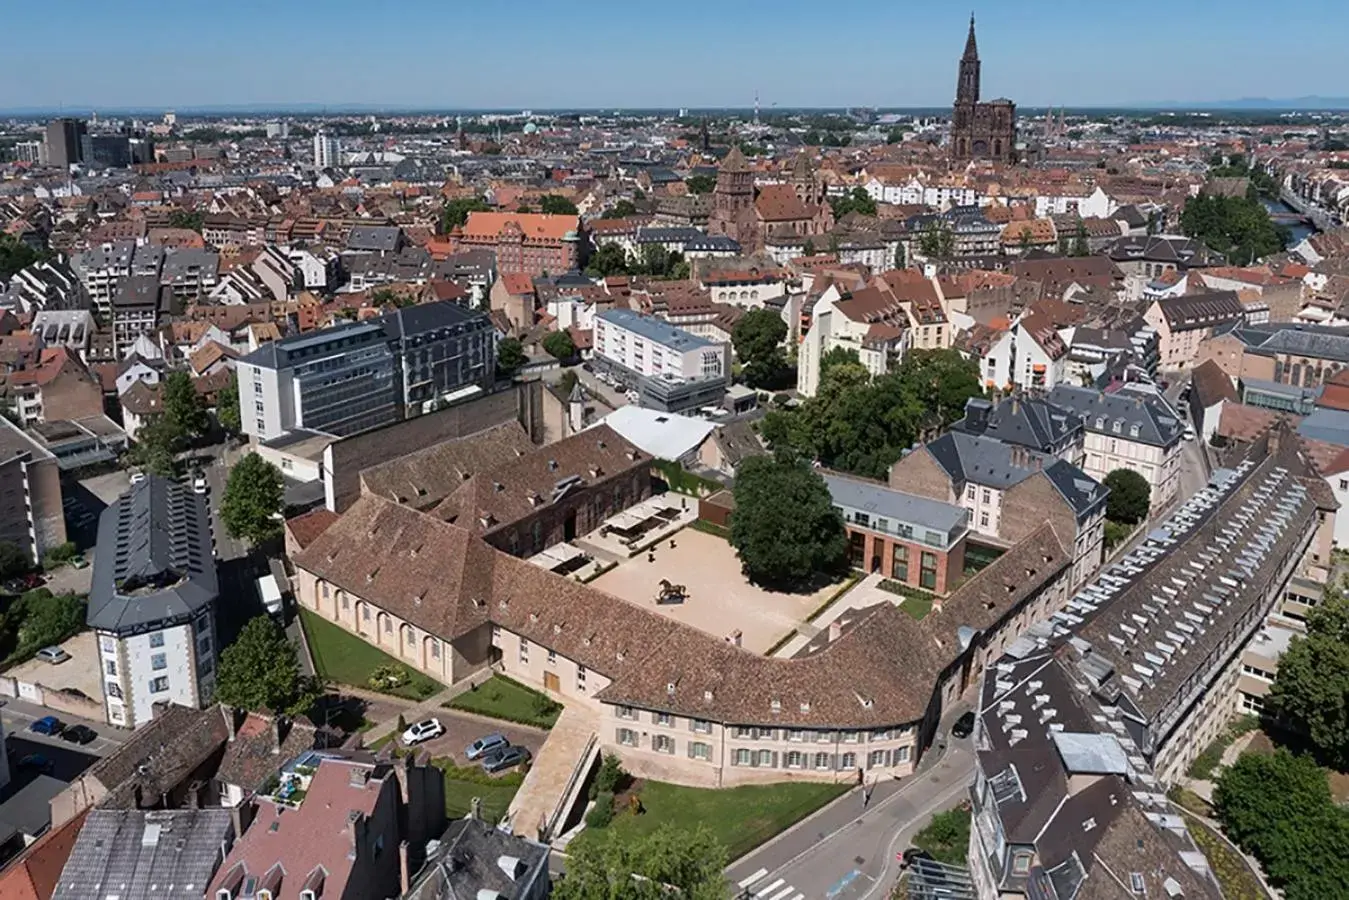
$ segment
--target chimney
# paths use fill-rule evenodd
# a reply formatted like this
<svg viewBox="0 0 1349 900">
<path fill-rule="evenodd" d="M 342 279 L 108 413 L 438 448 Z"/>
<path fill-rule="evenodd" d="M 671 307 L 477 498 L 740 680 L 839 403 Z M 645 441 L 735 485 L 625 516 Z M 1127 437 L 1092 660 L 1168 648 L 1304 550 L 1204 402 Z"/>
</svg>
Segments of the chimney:
<svg viewBox="0 0 1349 900">
<path fill-rule="evenodd" d="M 406 895 L 410 889 L 410 875 L 409 842 L 405 840 L 400 842 L 399 847 L 400 883 L 402 895 Z"/>
</svg>

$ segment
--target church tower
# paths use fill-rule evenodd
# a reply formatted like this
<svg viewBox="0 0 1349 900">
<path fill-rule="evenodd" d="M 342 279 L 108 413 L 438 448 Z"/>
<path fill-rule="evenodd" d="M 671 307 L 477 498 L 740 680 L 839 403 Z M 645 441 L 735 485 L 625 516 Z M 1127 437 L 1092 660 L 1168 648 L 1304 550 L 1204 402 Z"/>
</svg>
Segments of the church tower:
<svg viewBox="0 0 1349 900">
<path fill-rule="evenodd" d="M 975 19 L 972 12 L 966 45 L 959 66 L 956 106 L 978 104 L 980 97 L 980 70 L 981 66 L 978 54 L 975 26 Z"/>
<path fill-rule="evenodd" d="M 709 232 L 728 236 L 739 242 L 747 250 L 753 248 L 756 240 L 754 215 L 754 175 L 740 147 L 734 143 L 719 167 L 713 194 L 713 205 L 709 219 Z"/>
</svg>

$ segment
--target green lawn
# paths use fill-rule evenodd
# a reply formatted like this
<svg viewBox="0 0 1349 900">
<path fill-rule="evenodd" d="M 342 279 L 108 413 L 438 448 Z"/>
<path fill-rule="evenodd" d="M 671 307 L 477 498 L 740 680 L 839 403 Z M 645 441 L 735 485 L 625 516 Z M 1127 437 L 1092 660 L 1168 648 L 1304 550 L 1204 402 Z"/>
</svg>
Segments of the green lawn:
<svg viewBox="0 0 1349 900">
<path fill-rule="evenodd" d="M 922 620 L 931 610 L 936 599 L 936 595 L 927 591 L 916 588 L 894 579 L 884 579 L 876 585 L 882 589 L 900 596 L 904 598 L 901 604 L 901 608 L 916 620 Z"/>
<path fill-rule="evenodd" d="M 543 694 L 527 687 L 509 678 L 498 674 L 494 675 L 482 684 L 453 698 L 444 706 L 503 720 L 549 729 L 554 725 L 563 707 Z"/>
<path fill-rule="evenodd" d="M 1220 885 L 1223 897 L 1227 900 L 1268 900 L 1269 895 L 1263 888 L 1244 860 L 1226 843 L 1205 825 L 1191 818 L 1185 823 L 1198 849 L 1204 854 Z"/>
<path fill-rule="evenodd" d="M 372 672 L 381 665 L 402 665 L 398 660 L 308 610 L 302 608 L 299 612 L 318 673 L 331 682 L 370 689 L 369 679 Z M 410 676 L 409 683 L 384 692 L 410 699 L 424 699 L 441 690 L 443 685 L 404 664 Z"/>
<path fill-rule="evenodd" d="M 851 788 L 852 784 L 797 782 L 768 785 L 750 785 L 720 789 L 694 788 L 647 780 L 640 785 L 638 791 L 644 811 L 640 816 L 621 811 L 604 831 L 620 831 L 644 836 L 666 823 L 688 831 L 704 824 L 727 849 L 729 859 L 733 860 L 776 835 Z M 588 830 L 585 835 L 597 834 Z"/>
<path fill-rule="evenodd" d="M 935 814 L 926 826 L 914 836 L 913 845 L 929 852 L 936 860 L 953 865 L 963 865 L 967 864 L 968 845 L 970 837 L 971 812 L 966 809 L 958 808 Z"/>
<path fill-rule="evenodd" d="M 494 777 L 486 774 L 477 766 L 457 767 L 449 759 L 439 759 L 432 762 L 445 773 L 445 803 L 447 818 L 461 818 L 469 814 L 473 797 L 479 797 L 482 802 L 482 816 L 487 821 L 493 823 L 501 820 L 524 779 L 524 774 L 518 771 L 512 771 L 500 777 Z"/>
</svg>

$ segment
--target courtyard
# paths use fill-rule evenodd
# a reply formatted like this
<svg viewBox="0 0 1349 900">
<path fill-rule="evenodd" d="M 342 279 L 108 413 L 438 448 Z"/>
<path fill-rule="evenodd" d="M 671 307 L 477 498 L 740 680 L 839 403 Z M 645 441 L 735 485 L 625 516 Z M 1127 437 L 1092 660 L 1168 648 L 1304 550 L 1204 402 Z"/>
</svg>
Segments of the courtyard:
<svg viewBox="0 0 1349 900">
<path fill-rule="evenodd" d="M 825 584 L 812 593 L 792 594 L 770 591 L 754 586 L 743 577 L 734 549 L 722 538 L 686 527 L 647 552 L 640 553 L 597 578 L 592 585 L 613 595 L 720 638 L 727 638 L 739 631 L 741 647 L 762 655 L 804 622 L 839 588 L 837 584 Z M 664 580 L 686 588 L 684 601 L 656 604 Z"/>
</svg>

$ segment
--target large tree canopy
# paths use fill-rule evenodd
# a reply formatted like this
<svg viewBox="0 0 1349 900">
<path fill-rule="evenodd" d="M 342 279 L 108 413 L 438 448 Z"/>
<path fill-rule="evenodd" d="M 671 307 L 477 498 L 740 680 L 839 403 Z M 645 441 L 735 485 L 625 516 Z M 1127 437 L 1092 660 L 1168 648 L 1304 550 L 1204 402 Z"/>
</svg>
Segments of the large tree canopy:
<svg viewBox="0 0 1349 900">
<path fill-rule="evenodd" d="M 905 448 L 936 434 L 964 415 L 965 401 L 982 393 L 977 366 L 951 350 L 911 351 L 895 372 L 872 379 L 862 365 L 835 357 L 822 373 L 819 391 L 795 409 L 774 410 L 764 418 L 761 434 L 773 450 L 784 450 L 819 461 L 827 467 L 869 477 L 883 478 Z"/>
<path fill-rule="evenodd" d="M 1110 491 L 1107 502 L 1107 516 L 1110 520 L 1131 526 L 1146 519 L 1149 511 L 1151 489 L 1146 479 L 1134 470 L 1119 468 L 1107 473 L 1104 484 Z"/>
<path fill-rule="evenodd" d="M 547 214 L 576 215 L 578 210 L 575 204 L 567 198 L 559 195 L 551 194 L 545 194 L 539 199 L 540 212 Z"/>
<path fill-rule="evenodd" d="M 1293 727 L 1307 735 L 1319 756 L 1329 764 L 1341 769 L 1349 769 L 1349 600 L 1340 589 L 1330 587 L 1320 605 L 1307 616 L 1306 635 L 1294 637 L 1279 662 L 1278 670 L 1268 698 L 1269 711 L 1287 720 Z"/>
<path fill-rule="evenodd" d="M 249 620 L 236 640 L 221 653 L 215 698 L 221 702 L 241 709 L 270 712 L 295 716 L 307 712 L 322 693 L 322 684 L 301 675 L 296 646 L 288 640 L 280 627 L 269 616 L 261 615 Z"/>
<path fill-rule="evenodd" d="M 161 386 L 163 406 L 163 415 L 176 431 L 185 438 L 193 438 L 203 436 L 210 427 L 210 419 L 204 402 L 194 385 L 192 378 L 184 371 L 175 371 L 168 375 Z"/>
<path fill-rule="evenodd" d="M 746 459 L 737 469 L 734 490 L 735 510 L 731 518 L 731 544 L 737 549 L 744 574 L 754 583 L 777 588 L 795 589 L 807 586 L 823 574 L 834 574 L 845 561 L 846 543 L 842 519 L 822 478 L 803 462 L 782 457 L 763 456 Z"/>
<path fill-rule="evenodd" d="M 727 900 L 730 891 L 723 870 L 727 862 L 726 851 L 704 826 L 691 832 L 664 825 L 645 836 L 634 830 L 607 829 L 569 847 L 566 876 L 551 890 L 554 900 L 669 900 L 672 896 L 686 900 Z"/>
<path fill-rule="evenodd" d="M 788 333 L 787 325 L 780 315 L 769 309 L 753 309 L 746 312 L 735 326 L 732 336 L 732 343 L 737 357 L 744 369 L 745 380 L 752 386 L 761 387 L 773 384 L 787 367 L 786 359 L 782 344 Z"/>
<path fill-rule="evenodd" d="M 1238 265 L 1247 265 L 1262 257 L 1281 252 L 1285 248 L 1287 232 L 1274 224 L 1265 208 L 1258 200 L 1248 196 L 1233 197 L 1217 194 L 1201 193 L 1187 201 L 1181 216 L 1181 227 L 1185 234 L 1202 240 L 1209 248 L 1225 255 L 1229 262 Z"/>
<path fill-rule="evenodd" d="M 281 534 L 281 524 L 276 517 L 284 509 L 284 483 L 280 472 L 276 466 L 254 453 L 248 453 L 231 470 L 220 506 L 220 518 L 232 536 L 258 543 Z"/>
</svg>

